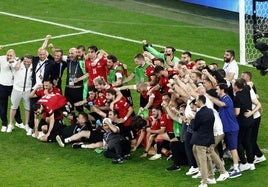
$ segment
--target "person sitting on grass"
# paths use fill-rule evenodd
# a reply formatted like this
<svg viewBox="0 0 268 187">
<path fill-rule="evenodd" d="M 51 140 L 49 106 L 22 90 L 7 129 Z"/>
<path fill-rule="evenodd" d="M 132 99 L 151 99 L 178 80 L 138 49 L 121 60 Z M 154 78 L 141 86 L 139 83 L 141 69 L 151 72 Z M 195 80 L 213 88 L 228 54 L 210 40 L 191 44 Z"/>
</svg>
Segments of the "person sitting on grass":
<svg viewBox="0 0 268 187">
<path fill-rule="evenodd" d="M 150 125 L 145 127 L 146 144 L 145 149 L 143 153 L 140 157 L 144 158 L 145 156 L 146 158 L 149 152 L 153 155 L 157 154 L 156 153 L 156 151 L 154 147 L 153 148 L 154 141 L 158 133 L 161 132 L 161 133 L 164 132 L 164 127 L 162 130 L 160 127 L 159 119 L 160 117 L 158 108 L 153 108 L 150 116 L 148 120 L 148 124 Z"/>
<path fill-rule="evenodd" d="M 134 130 L 136 133 L 136 143 L 132 149 L 131 151 L 136 151 L 137 149 L 140 145 L 144 147 L 145 149 L 146 145 L 146 128 L 149 126 L 147 118 L 144 117 L 143 114 L 139 114 L 138 112 L 138 115 L 133 117 L 130 125 Z"/>
<path fill-rule="evenodd" d="M 172 125 L 172 120 L 168 119 L 167 120 L 167 115 L 163 112 L 161 107 L 160 106 L 156 106 L 152 108 L 152 113 L 150 118 L 149 119 L 150 127 L 146 129 L 147 137 L 146 147 L 144 153 L 140 156 L 143 157 L 147 157 L 148 152 L 151 148 L 152 143 L 155 142 L 156 144 L 156 154 L 149 158 L 149 160 L 152 160 L 161 159 L 161 153 L 168 157 L 170 154 L 169 147 L 165 145 L 170 141 L 168 140 L 170 140 L 167 134 L 170 124 Z"/>
<path fill-rule="evenodd" d="M 72 146 L 74 149 L 79 148 L 87 148 L 92 149 L 101 148 L 103 145 L 102 141 L 103 137 L 103 132 L 99 130 L 95 129 L 93 129 L 89 120 L 88 119 L 88 115 L 84 112 L 80 112 L 77 118 L 75 123 L 63 129 L 62 134 L 56 136 L 57 143 L 58 143 L 60 147 L 65 147 L 65 144 L 75 142 Z M 83 143 L 87 142 L 90 144 L 85 144 Z"/>
<path fill-rule="evenodd" d="M 94 135 L 91 139 L 97 140 L 98 142 L 94 144 L 95 143 L 86 144 L 79 142 L 81 143 L 74 143 L 72 147 L 75 148 L 91 148 L 89 149 L 96 148 L 103 148 L 103 135 L 104 135 L 103 131 L 99 131 L 101 130 L 100 126 L 102 125 L 100 121 L 96 124 L 99 125 L 96 130 L 93 130 L 91 135 L 87 133 L 83 132 L 79 132 L 79 133 L 72 136 L 68 138 L 65 138 L 63 143 L 59 143 L 61 139 L 62 142 L 63 138 L 60 139 L 58 143 L 61 147 L 63 147 L 65 142 L 72 141 L 74 141 L 75 138 L 81 138 L 81 134 L 84 138 Z M 123 136 L 124 136 L 124 127 L 122 123 L 120 123 L 118 116 L 119 112 L 116 110 L 111 110 L 108 112 L 108 116 L 112 123 L 117 127 L 118 127 L 119 131 L 118 133 Z M 99 149 L 101 153 L 103 150 L 103 149 Z M 128 138 L 126 137 L 125 137 L 126 139 Z"/>
<path fill-rule="evenodd" d="M 129 158 L 130 154 L 130 148 L 131 150 L 130 142 L 126 139 L 120 134 L 120 128 L 112 123 L 111 119 L 110 118 L 106 118 L 103 120 L 102 127 L 105 132 L 103 138 L 105 152 L 104 150 L 104 156 L 108 158 L 113 158 L 112 163 L 116 164 L 120 164 L 123 163 L 123 159 L 126 158 L 126 159 Z"/>
<path fill-rule="evenodd" d="M 89 110 L 88 117 L 92 124 L 95 124 L 98 119 L 103 119 L 107 114 L 105 108 L 106 103 L 106 99 L 105 96 L 99 96 L 97 90 L 94 85 L 92 85 L 88 87 L 88 97 L 84 100 L 74 103 L 74 106 L 83 106 Z"/>
<path fill-rule="evenodd" d="M 111 110 L 115 110 L 118 112 L 117 117 L 118 117 L 117 122 L 123 124 L 123 130 L 121 133 L 125 134 L 122 136 L 127 137 L 127 138 L 131 143 L 132 147 L 133 146 L 136 144 L 135 133 L 134 134 L 132 127 L 131 129 L 130 123 L 134 114 L 134 108 L 128 103 L 126 98 L 123 95 L 118 101 L 117 98 L 117 91 L 113 89 L 108 89 L 106 92 L 106 99 L 107 105 Z M 113 108 L 112 106 L 113 104 Z"/>
</svg>

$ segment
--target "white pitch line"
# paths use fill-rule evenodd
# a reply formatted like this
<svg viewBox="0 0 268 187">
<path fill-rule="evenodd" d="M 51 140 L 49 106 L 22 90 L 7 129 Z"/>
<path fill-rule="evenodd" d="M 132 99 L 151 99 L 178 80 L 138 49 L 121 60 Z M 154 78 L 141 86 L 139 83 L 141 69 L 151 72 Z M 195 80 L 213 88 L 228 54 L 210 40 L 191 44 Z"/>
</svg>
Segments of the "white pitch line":
<svg viewBox="0 0 268 187">
<path fill-rule="evenodd" d="M 19 15 L 0 11 L 0 14 L 10 16 L 19 18 L 29 20 L 43 23 L 57 26 L 71 29 L 76 30 L 93 34 L 98 35 L 115 39 L 131 42 L 136 43 L 141 43 L 141 41 L 136 40 L 128 38 L 112 35 L 107 34 L 93 31 L 80 28 L 68 25 L 58 23 L 44 20 L 30 17 L 26 16 Z M 222 58 L 214 57 L 212 56 L 191 51 L 192 54 L 211 59 L 215 60 L 222 61 Z M 154 46 L 162 48 L 166 47 L 165 46 L 154 44 Z M 176 50 L 182 52 L 186 50 L 180 49 L 176 49 Z M 10 44 L 6 44 L 7 47 Z M 39 38 L 38 41 L 40 41 Z"/>
<path fill-rule="evenodd" d="M 4 47 L 16 46 L 19 45 L 31 43 L 42 41 L 44 41 L 44 38 L 39 38 L 41 39 L 37 39 L 25 41 L 21 42 L 13 43 L 2 45 Z M 90 33 L 87 31 L 83 31 L 85 32 L 81 32 L 66 34 L 61 35 L 50 37 L 53 39 L 66 37 L 78 35 Z"/>
</svg>

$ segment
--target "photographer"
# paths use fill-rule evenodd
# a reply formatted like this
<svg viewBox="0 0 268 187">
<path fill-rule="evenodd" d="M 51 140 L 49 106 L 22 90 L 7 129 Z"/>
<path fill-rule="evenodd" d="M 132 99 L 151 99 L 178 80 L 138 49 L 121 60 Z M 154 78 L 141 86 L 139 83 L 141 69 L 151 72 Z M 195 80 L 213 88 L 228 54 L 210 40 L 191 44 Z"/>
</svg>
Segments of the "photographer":
<svg viewBox="0 0 268 187">
<path fill-rule="evenodd" d="M 268 70 L 268 44 L 261 42 L 256 42 L 255 44 L 255 48 L 261 52 L 262 54 L 262 56 L 254 61 L 253 64 L 254 67 L 256 67 L 256 69 L 260 70 L 260 74 L 262 75 L 266 75 L 268 71 L 267 68 Z"/>
</svg>

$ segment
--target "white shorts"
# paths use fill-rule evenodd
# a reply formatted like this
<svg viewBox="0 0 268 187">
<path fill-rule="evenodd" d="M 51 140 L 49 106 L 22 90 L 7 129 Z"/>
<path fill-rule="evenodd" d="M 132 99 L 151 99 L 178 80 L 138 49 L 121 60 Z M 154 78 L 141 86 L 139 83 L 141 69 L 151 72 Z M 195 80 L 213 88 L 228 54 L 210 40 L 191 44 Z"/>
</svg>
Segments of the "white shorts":
<svg viewBox="0 0 268 187">
<path fill-rule="evenodd" d="M 18 107 L 20 103 L 21 99 L 23 99 L 24 107 L 25 110 L 30 110 L 30 97 L 29 99 L 30 90 L 28 91 L 23 92 L 13 89 L 11 95 L 11 109 L 18 109 Z"/>
</svg>

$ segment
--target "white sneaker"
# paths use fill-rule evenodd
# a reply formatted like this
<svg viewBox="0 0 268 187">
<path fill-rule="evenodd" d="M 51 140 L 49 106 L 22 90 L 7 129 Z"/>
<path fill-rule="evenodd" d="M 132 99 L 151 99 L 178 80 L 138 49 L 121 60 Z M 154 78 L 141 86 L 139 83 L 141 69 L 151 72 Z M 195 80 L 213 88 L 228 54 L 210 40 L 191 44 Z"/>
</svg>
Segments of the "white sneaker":
<svg viewBox="0 0 268 187">
<path fill-rule="evenodd" d="M 2 126 L 1 131 L 2 132 L 6 132 L 7 131 L 7 127 L 6 126 Z"/>
<path fill-rule="evenodd" d="M 209 179 L 211 178 L 207 178 L 207 184 L 216 184 L 217 183 L 215 178 Z"/>
<path fill-rule="evenodd" d="M 7 132 L 7 126 L 2 126 L 1 131 L 2 132 Z"/>
<path fill-rule="evenodd" d="M 33 133 L 33 129 L 31 129 L 30 126 L 26 132 L 26 135 L 29 136 L 31 136 Z"/>
<path fill-rule="evenodd" d="M 201 178 L 201 172 L 199 171 L 198 173 L 192 176 L 192 178 L 196 179 L 197 178 Z"/>
<path fill-rule="evenodd" d="M 229 179 L 229 175 L 230 176 L 228 172 L 226 171 L 225 173 L 221 174 L 220 175 L 216 180 L 216 181 L 220 182 L 218 181 L 223 181 L 227 179 L 228 177 Z"/>
<path fill-rule="evenodd" d="M 27 123 L 24 127 L 25 131 L 27 132 L 30 128 L 28 124 Z"/>
<path fill-rule="evenodd" d="M 240 171 L 242 172 L 250 169 L 250 165 L 247 163 L 245 164 L 240 164 L 239 167 Z"/>
<path fill-rule="evenodd" d="M 228 175 L 230 175 L 229 178 L 234 178 L 238 177 L 242 175 L 242 173 L 239 169 L 235 169 Z"/>
<path fill-rule="evenodd" d="M 6 131 L 7 133 L 11 133 L 14 128 L 15 127 L 11 124 L 9 124 Z"/>
<path fill-rule="evenodd" d="M 34 133 L 33 132 L 31 136 L 34 138 L 37 138 L 36 134 Z"/>
<path fill-rule="evenodd" d="M 56 137 L 56 140 L 58 144 L 60 147 L 64 147 L 65 145 L 62 140 L 60 136 L 58 134 Z"/>
<path fill-rule="evenodd" d="M 172 154 L 171 154 L 167 157 L 166 161 L 167 159 L 167 161 L 172 159 Z"/>
<path fill-rule="evenodd" d="M 149 158 L 149 160 L 154 160 L 161 159 L 161 154 L 155 154 L 155 155 Z"/>
<path fill-rule="evenodd" d="M 257 155 L 254 160 L 254 164 L 260 163 L 261 162 L 266 161 L 266 158 L 263 154 L 261 157 L 257 157 Z"/>
<path fill-rule="evenodd" d="M 17 123 L 16 121 L 15 126 L 22 129 L 25 129 L 25 127 L 23 123 Z"/>
<path fill-rule="evenodd" d="M 194 168 L 192 165 L 191 167 L 188 171 L 187 173 L 186 171 L 186 175 L 191 175 L 195 174 L 199 172 L 199 168 L 198 167 Z"/>
<path fill-rule="evenodd" d="M 39 139 L 44 136 L 46 135 L 41 131 L 40 133 L 39 131 L 39 135 L 38 133 L 37 139 Z"/>
<path fill-rule="evenodd" d="M 253 163 L 249 164 L 248 164 L 250 168 L 248 169 L 251 170 L 255 170 L 256 168 L 255 169 L 255 164 Z"/>
<path fill-rule="evenodd" d="M 201 183 L 198 187 L 208 187 L 208 185 L 206 184 Z"/>
</svg>

